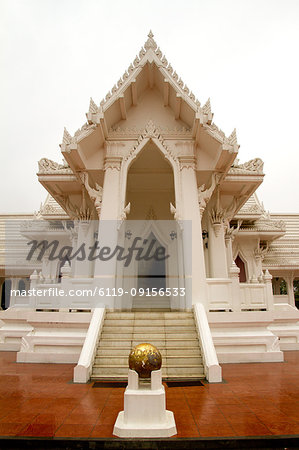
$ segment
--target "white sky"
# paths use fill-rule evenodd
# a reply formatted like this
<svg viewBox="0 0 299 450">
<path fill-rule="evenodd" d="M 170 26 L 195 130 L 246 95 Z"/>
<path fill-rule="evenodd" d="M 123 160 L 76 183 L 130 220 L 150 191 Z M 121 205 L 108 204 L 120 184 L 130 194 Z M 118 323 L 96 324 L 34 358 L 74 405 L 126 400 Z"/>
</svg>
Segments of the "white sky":
<svg viewBox="0 0 299 450">
<path fill-rule="evenodd" d="M 36 179 L 37 163 L 43 156 L 61 163 L 60 147 L 64 125 L 72 135 L 86 120 L 90 96 L 98 104 L 131 63 L 145 41 L 148 31 L 152 29 L 156 41 L 174 68 L 202 103 L 210 96 L 215 123 L 228 135 L 236 127 L 240 146 L 239 155 L 240 163 L 260 156 L 264 162 L 265 180 L 258 193 L 267 210 L 274 212 L 299 212 L 298 188 L 299 138 L 298 128 L 299 80 L 299 0 L 292 0 L 175 0 L 127 1 L 105 0 L 0 0 L 0 31 L 1 79 L 0 90 L 1 193 L 0 212 L 34 212 L 46 196 L 46 192 Z"/>
</svg>

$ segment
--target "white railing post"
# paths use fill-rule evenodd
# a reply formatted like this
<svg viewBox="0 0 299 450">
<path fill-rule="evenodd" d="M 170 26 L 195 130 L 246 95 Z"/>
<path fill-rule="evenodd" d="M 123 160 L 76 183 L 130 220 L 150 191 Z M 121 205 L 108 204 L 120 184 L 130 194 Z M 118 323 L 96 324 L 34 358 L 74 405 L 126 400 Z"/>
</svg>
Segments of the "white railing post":
<svg viewBox="0 0 299 450">
<path fill-rule="evenodd" d="M 206 313 L 204 306 L 200 303 L 196 303 L 193 305 L 194 309 L 194 314 L 199 337 L 201 343 L 203 360 L 204 365 L 204 369 L 207 380 L 212 383 L 218 382 L 222 382 L 222 370 L 219 364 L 211 333 Z"/>
<path fill-rule="evenodd" d="M 95 308 L 86 336 L 79 359 L 77 366 L 74 369 L 74 374 L 73 379 L 74 383 L 87 383 L 90 377 L 97 347 L 98 337 L 102 329 L 104 321 L 105 315 L 105 308 Z"/>
<path fill-rule="evenodd" d="M 272 276 L 269 272 L 267 268 L 264 275 L 265 289 L 265 295 L 266 297 L 265 302 L 267 306 L 267 310 L 272 311 L 274 310 L 274 300 L 272 286 Z"/>
</svg>

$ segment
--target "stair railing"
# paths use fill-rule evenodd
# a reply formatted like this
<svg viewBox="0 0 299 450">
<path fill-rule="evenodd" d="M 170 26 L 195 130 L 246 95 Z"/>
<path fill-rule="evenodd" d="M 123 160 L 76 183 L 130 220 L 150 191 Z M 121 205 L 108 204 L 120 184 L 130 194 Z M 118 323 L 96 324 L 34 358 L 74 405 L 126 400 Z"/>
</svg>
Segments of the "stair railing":
<svg viewBox="0 0 299 450">
<path fill-rule="evenodd" d="M 222 382 L 222 370 L 219 364 L 210 329 L 206 313 L 204 306 L 200 303 L 193 304 L 194 311 L 194 315 L 199 338 L 201 345 L 204 368 L 205 375 L 207 380 L 212 383 L 218 382 Z"/>
<path fill-rule="evenodd" d="M 95 308 L 92 317 L 81 352 L 77 366 L 74 368 L 74 372 L 73 379 L 74 383 L 86 383 L 89 381 L 92 370 L 93 364 L 97 350 L 98 338 L 102 330 L 105 316 L 105 308 Z"/>
</svg>

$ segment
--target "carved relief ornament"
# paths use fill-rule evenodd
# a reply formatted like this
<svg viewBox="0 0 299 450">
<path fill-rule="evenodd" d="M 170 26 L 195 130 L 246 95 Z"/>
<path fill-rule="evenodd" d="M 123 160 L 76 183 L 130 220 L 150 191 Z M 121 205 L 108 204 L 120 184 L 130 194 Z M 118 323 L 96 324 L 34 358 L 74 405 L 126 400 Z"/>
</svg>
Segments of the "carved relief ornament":
<svg viewBox="0 0 299 450">
<path fill-rule="evenodd" d="M 205 188 L 205 184 L 202 185 L 198 187 L 198 201 L 200 209 L 200 211 L 201 217 L 211 197 L 218 182 L 220 178 L 220 174 L 213 174 L 212 181 L 210 188 L 206 189 Z"/>
<path fill-rule="evenodd" d="M 157 139 L 165 151 L 165 157 L 176 161 L 176 157 L 171 150 L 167 145 L 160 132 L 158 127 L 156 125 L 152 120 L 149 120 L 145 126 L 145 127 L 141 134 L 138 136 L 137 141 L 128 154 L 125 158 L 125 162 L 132 158 L 133 160 L 136 155 L 136 152 L 140 144 L 146 139 Z"/>
<path fill-rule="evenodd" d="M 46 173 L 44 174 L 51 173 L 66 173 L 71 174 L 73 173 L 71 169 L 65 161 L 64 160 L 64 164 L 60 164 L 51 160 L 46 158 L 42 158 L 38 163 L 39 173 Z"/>
<path fill-rule="evenodd" d="M 90 187 L 88 180 L 88 173 L 84 172 L 80 174 L 80 176 L 81 180 L 91 199 L 94 203 L 98 216 L 100 216 L 101 208 L 102 204 L 103 188 L 95 182 L 96 189 Z"/>
</svg>

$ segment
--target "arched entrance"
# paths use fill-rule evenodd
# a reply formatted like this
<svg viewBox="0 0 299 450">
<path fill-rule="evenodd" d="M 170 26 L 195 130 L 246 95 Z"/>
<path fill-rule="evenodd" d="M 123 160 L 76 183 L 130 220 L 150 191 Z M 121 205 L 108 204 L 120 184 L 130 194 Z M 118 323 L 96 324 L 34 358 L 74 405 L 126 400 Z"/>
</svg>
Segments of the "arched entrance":
<svg viewBox="0 0 299 450">
<path fill-rule="evenodd" d="M 128 220 L 173 220 L 173 216 L 170 211 L 170 203 L 175 204 L 174 176 L 172 167 L 165 157 L 153 141 L 149 141 L 140 152 L 130 166 L 127 174 L 126 197 L 126 204 L 131 203 L 131 209 Z"/>
<path fill-rule="evenodd" d="M 246 267 L 244 262 L 240 255 L 241 254 L 238 254 L 235 260 L 235 263 L 240 270 L 239 277 L 239 281 L 242 283 L 246 283 L 247 279 L 246 274 Z"/>
<path fill-rule="evenodd" d="M 179 278 L 177 224 L 170 210 L 170 204 L 175 205 L 174 173 L 171 165 L 162 152 L 153 141 L 149 141 L 141 150 L 128 169 L 127 176 L 125 204 L 130 204 L 130 211 L 124 225 L 123 237 L 124 247 L 127 252 L 134 240 L 138 239 L 138 246 L 142 248 L 135 259 L 128 268 L 123 266 L 118 272 L 118 279 L 122 281 L 125 293 L 121 301 L 120 307 L 124 309 L 130 309 L 142 304 L 142 308 L 162 308 L 169 307 L 177 309 L 179 298 L 172 299 L 172 287 L 178 288 Z M 164 254 L 165 258 L 155 257 L 157 251 L 160 256 Z M 132 290 L 136 289 L 136 295 L 132 295 Z M 155 291 L 152 296 L 151 291 Z M 167 296 L 163 293 L 167 291 Z"/>
</svg>

